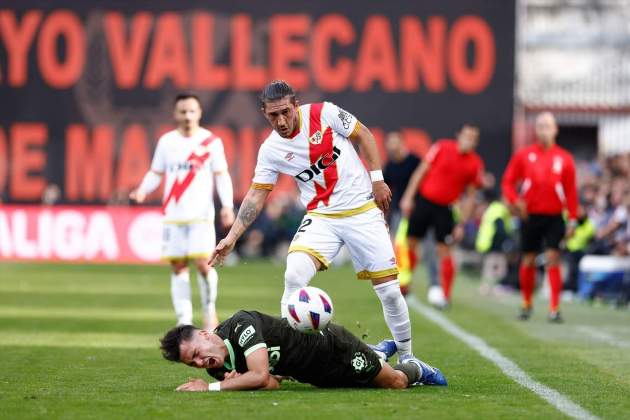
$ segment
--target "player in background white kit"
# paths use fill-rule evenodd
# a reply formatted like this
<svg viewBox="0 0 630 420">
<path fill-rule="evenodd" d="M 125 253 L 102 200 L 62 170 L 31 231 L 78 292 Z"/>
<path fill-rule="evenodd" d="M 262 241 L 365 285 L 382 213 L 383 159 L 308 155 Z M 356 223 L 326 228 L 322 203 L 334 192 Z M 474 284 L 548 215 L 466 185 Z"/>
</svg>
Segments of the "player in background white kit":
<svg viewBox="0 0 630 420">
<path fill-rule="evenodd" d="M 381 343 L 383 352 L 390 355 L 397 351 L 400 358 L 411 357 L 411 329 L 407 305 L 400 291 L 396 261 L 383 214 L 390 204 L 391 192 L 383 180 L 380 160 L 374 138 L 370 131 L 351 114 L 329 102 L 299 105 L 292 88 L 285 81 L 273 81 L 263 91 L 260 98 L 262 111 L 274 130 L 260 147 L 253 183 L 242 203 L 236 220 L 229 233 L 217 246 L 210 260 L 211 265 L 219 264 L 233 248 L 237 240 L 255 219 L 261 210 L 280 173 L 285 173 L 295 177 L 307 212 L 290 246 L 285 275 L 285 287 L 281 302 L 284 318 L 291 315 L 284 313 L 284 305 L 292 292 L 307 285 L 318 270 L 325 269 L 344 244 L 348 247 L 358 279 L 370 280 L 383 306 L 384 316 L 395 342 Z M 352 139 L 358 142 L 371 173 L 366 170 L 353 147 Z"/>
<path fill-rule="evenodd" d="M 199 125 L 202 112 L 199 98 L 191 94 L 182 94 L 175 97 L 174 116 L 178 128 L 165 134 L 159 139 L 150 169 L 137 189 L 131 192 L 130 197 L 139 203 L 143 202 L 148 194 L 158 188 L 165 174 L 162 258 L 171 261 L 171 294 L 178 325 L 193 324 L 193 311 L 188 266 L 190 260 L 194 261 L 197 271 L 205 327 L 212 331 L 218 324 L 216 302 L 218 286 L 218 276 L 216 270 L 205 264 L 216 243 L 214 224 L 213 182 L 215 183 L 221 203 L 220 220 L 225 227 L 231 226 L 234 221 L 233 198 L 233 189 L 221 139 Z"/>
</svg>

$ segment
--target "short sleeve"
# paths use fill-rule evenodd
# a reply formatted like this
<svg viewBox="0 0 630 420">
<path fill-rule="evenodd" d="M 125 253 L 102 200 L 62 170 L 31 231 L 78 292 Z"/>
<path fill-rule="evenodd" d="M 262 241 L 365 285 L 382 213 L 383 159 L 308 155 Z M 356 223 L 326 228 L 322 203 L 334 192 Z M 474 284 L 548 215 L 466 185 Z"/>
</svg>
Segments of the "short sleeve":
<svg viewBox="0 0 630 420">
<path fill-rule="evenodd" d="M 260 327 L 256 325 L 255 319 L 250 314 L 242 312 L 232 320 L 236 322 L 236 326 L 234 330 L 234 340 L 232 344 L 241 350 L 246 358 L 253 352 L 258 349 L 267 347 L 260 330 Z"/>
<path fill-rule="evenodd" d="M 163 136 L 158 142 L 157 146 L 154 153 L 153 159 L 151 165 L 151 170 L 155 172 L 161 173 L 165 172 L 166 168 L 165 147 L 165 140 Z"/>
<path fill-rule="evenodd" d="M 433 163 L 437 157 L 441 147 L 439 143 L 434 143 L 426 154 L 425 156 L 425 160 L 429 163 Z"/>
<path fill-rule="evenodd" d="M 225 156 L 224 147 L 221 139 L 219 138 L 212 142 L 212 145 L 210 159 L 210 164 L 212 172 L 224 172 L 228 170 L 228 166 L 227 161 Z"/>
<path fill-rule="evenodd" d="M 259 151 L 253 181 L 254 186 L 259 189 L 266 189 L 271 190 L 277 181 L 278 175 L 278 171 L 271 161 L 271 160 L 267 151 L 267 147 L 263 144 Z"/>
<path fill-rule="evenodd" d="M 359 129 L 358 121 L 355 116 L 334 104 L 329 102 L 325 102 L 322 111 L 322 119 L 326 125 L 332 128 L 331 129 L 344 137 L 349 138 Z"/>
</svg>

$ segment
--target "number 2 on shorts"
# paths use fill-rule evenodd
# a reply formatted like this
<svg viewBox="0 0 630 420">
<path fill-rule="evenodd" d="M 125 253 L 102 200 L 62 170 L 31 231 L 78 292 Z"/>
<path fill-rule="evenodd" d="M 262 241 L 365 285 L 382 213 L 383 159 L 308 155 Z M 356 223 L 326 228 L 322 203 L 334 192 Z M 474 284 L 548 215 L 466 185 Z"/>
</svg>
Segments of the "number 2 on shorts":
<svg viewBox="0 0 630 420">
<path fill-rule="evenodd" d="M 297 231 L 298 232 L 305 232 L 305 228 L 310 225 L 312 224 L 312 219 L 306 218 L 308 219 L 304 219 Z"/>
</svg>

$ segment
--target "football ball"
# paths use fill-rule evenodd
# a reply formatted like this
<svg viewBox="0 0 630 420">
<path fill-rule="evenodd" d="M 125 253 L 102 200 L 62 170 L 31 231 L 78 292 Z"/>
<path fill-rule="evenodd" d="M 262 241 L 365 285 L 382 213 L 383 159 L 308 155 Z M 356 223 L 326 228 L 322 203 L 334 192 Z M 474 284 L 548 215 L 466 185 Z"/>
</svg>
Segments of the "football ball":
<svg viewBox="0 0 630 420">
<path fill-rule="evenodd" d="M 441 287 L 436 285 L 430 287 L 428 292 L 427 299 L 430 304 L 438 308 L 442 308 L 446 306 L 447 302 Z"/>
<path fill-rule="evenodd" d="M 313 287 L 305 287 L 296 291 L 289 297 L 286 308 L 287 320 L 292 328 L 305 333 L 316 333 L 326 328 L 333 315 L 333 306 L 332 301 L 328 294 L 319 288 Z"/>
</svg>

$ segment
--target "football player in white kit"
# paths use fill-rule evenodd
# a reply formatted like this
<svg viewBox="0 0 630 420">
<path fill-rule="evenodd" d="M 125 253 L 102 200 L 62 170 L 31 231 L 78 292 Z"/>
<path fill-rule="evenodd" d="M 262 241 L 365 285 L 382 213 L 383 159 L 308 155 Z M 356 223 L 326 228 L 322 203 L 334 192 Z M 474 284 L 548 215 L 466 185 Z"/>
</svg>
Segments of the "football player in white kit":
<svg viewBox="0 0 630 420">
<path fill-rule="evenodd" d="M 199 98 L 191 94 L 182 94 L 175 97 L 174 116 L 178 128 L 165 134 L 158 141 L 150 169 L 137 189 L 131 192 L 130 197 L 140 203 L 159 186 L 163 175 L 166 175 L 163 202 L 163 233 L 162 258 L 171 261 L 171 294 L 178 325 L 193 324 L 193 311 L 188 266 L 190 260 L 194 261 L 197 271 L 205 326 L 211 330 L 218 325 L 216 306 L 218 279 L 216 269 L 207 266 L 206 262 L 216 243 L 214 223 L 213 183 L 216 183 L 217 192 L 221 202 L 220 221 L 227 228 L 234 222 L 233 189 L 221 139 L 199 125 L 202 112 Z"/>
<path fill-rule="evenodd" d="M 285 275 L 285 287 L 281 302 L 282 308 L 293 291 L 307 285 L 318 270 L 325 270 L 344 244 L 347 246 L 358 278 L 370 280 L 382 304 L 385 320 L 395 341 L 383 342 L 375 349 L 390 355 L 397 351 L 400 358 L 411 357 L 411 328 L 407 305 L 400 291 L 396 261 L 383 214 L 390 204 L 391 192 L 383 180 L 380 159 L 374 138 L 370 131 L 351 114 L 329 102 L 299 105 L 292 88 L 285 81 L 273 81 L 263 90 L 260 98 L 262 111 L 274 130 L 260 147 L 253 183 L 242 203 L 235 222 L 227 235 L 216 247 L 210 260 L 211 265 L 219 264 L 233 248 L 237 240 L 255 219 L 261 210 L 280 172 L 294 177 L 299 187 L 301 200 L 307 211 L 290 245 Z M 351 142 L 356 141 L 361 148 L 370 172 L 365 169 Z"/>
</svg>

